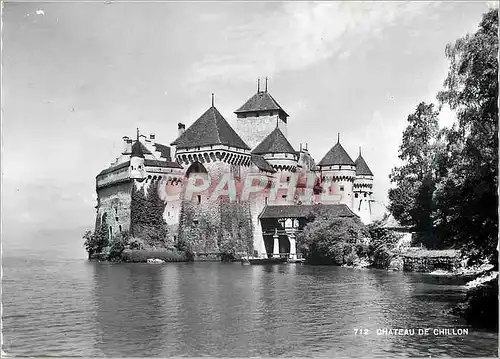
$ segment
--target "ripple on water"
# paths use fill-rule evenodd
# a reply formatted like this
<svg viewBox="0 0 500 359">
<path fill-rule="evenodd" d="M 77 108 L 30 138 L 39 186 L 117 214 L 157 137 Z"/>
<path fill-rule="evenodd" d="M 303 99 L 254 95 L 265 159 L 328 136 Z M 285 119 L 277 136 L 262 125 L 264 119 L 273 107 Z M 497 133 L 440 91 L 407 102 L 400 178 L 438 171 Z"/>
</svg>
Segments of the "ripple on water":
<svg viewBox="0 0 500 359">
<path fill-rule="evenodd" d="M 3 301 L 4 337 L 7 352 L 20 356 L 108 356 L 121 357 L 144 356 L 310 356 L 347 357 L 426 356 L 496 356 L 498 334 L 470 329 L 467 337 L 424 337 L 354 336 L 354 328 L 369 328 L 374 334 L 377 328 L 412 327 L 443 327 L 464 326 L 458 318 L 441 314 L 447 305 L 463 297 L 462 287 L 418 275 L 367 270 L 361 271 L 333 267 L 287 266 L 242 266 L 238 264 L 198 263 L 193 264 L 173 263 L 162 266 L 123 264 L 112 265 L 77 261 L 49 261 L 29 258 L 23 261 L 4 261 Z"/>
</svg>

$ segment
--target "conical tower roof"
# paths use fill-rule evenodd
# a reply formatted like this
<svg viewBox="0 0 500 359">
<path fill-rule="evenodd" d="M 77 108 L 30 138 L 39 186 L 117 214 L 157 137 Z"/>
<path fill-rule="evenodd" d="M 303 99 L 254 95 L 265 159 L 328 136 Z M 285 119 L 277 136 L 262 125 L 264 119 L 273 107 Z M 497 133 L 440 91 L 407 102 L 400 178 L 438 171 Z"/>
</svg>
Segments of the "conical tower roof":
<svg viewBox="0 0 500 359">
<path fill-rule="evenodd" d="M 356 175 L 360 175 L 373 176 L 373 174 L 363 157 L 361 155 L 361 151 L 358 157 L 355 162 L 356 168 Z"/>
<path fill-rule="evenodd" d="M 254 154 L 285 153 L 297 154 L 292 146 L 278 127 L 276 127 L 269 135 L 264 138 L 260 144 L 258 144 L 252 152 Z"/>
<path fill-rule="evenodd" d="M 346 165 L 355 165 L 355 164 L 348 154 L 338 141 L 323 158 L 318 164 L 319 166 Z"/>
<path fill-rule="evenodd" d="M 137 157 L 144 158 L 144 147 L 142 143 L 138 140 L 136 140 L 132 147 L 131 152 L 131 157 Z"/>
<path fill-rule="evenodd" d="M 233 113 L 239 114 L 237 113 L 254 112 L 275 110 L 282 111 L 287 117 L 289 116 L 271 95 L 266 91 L 259 91 L 248 100 L 237 110 Z"/>
<path fill-rule="evenodd" d="M 179 148 L 183 148 L 198 147 L 214 145 L 225 145 L 243 149 L 250 149 L 233 129 L 216 108 L 212 106 L 191 125 L 181 136 L 171 143 L 171 145 L 175 145 Z"/>
</svg>

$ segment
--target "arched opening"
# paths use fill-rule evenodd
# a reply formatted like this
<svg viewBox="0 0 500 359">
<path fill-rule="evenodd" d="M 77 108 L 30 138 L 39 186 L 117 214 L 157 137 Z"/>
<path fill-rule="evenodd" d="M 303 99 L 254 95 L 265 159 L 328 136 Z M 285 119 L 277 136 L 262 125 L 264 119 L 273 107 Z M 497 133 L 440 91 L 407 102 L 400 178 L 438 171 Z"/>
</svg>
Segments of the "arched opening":
<svg viewBox="0 0 500 359">
<path fill-rule="evenodd" d="M 186 173 L 186 177 L 188 177 L 193 173 L 201 173 L 208 174 L 208 173 L 205 167 L 199 162 L 194 162 L 188 169 Z"/>
</svg>

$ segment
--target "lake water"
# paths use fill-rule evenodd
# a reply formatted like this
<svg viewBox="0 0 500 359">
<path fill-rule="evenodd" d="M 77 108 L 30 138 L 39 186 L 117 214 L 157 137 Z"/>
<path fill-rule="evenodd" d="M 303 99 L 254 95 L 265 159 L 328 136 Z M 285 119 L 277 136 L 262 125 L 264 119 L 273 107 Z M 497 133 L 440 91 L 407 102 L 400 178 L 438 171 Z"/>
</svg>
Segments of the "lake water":
<svg viewBox="0 0 500 359">
<path fill-rule="evenodd" d="M 273 356 L 381 357 L 394 356 L 496 356 L 498 349 L 498 334 L 469 328 L 469 334 L 464 336 L 433 336 L 433 328 L 467 328 L 459 318 L 442 313 L 446 308 L 460 300 L 464 293 L 464 287 L 430 275 L 305 265 L 243 266 L 238 263 L 224 264 L 220 263 L 118 264 L 90 263 L 81 258 L 42 259 L 38 256 L 6 256 L 3 261 L 3 322 L 4 350 L 13 356 L 86 356 L 90 357 L 189 356 Z M 432 328 L 429 336 L 379 336 L 376 330 L 385 328 Z M 367 335 L 355 335 L 356 328 L 369 330 Z"/>
</svg>

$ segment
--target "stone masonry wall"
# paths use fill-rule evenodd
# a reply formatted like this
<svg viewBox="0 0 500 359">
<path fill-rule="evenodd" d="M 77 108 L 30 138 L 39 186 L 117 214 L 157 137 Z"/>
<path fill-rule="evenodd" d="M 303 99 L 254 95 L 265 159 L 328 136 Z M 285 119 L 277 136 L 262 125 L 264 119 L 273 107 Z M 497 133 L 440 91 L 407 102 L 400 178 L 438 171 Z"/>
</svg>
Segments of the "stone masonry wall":
<svg viewBox="0 0 500 359">
<path fill-rule="evenodd" d="M 130 231 L 131 190 L 132 182 L 130 181 L 106 187 L 100 188 L 97 191 L 98 200 L 97 213 L 96 215 L 99 221 L 102 220 L 104 214 L 106 213 L 106 220 L 107 226 L 113 237 L 122 231 Z"/>
<path fill-rule="evenodd" d="M 257 145 L 270 133 L 276 128 L 276 126 L 278 115 L 268 116 L 266 116 L 239 118 L 236 119 L 236 131 L 248 146 L 253 149 Z M 284 135 L 287 136 L 287 124 L 279 118 L 278 122 L 278 126 Z"/>
</svg>

